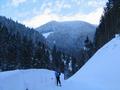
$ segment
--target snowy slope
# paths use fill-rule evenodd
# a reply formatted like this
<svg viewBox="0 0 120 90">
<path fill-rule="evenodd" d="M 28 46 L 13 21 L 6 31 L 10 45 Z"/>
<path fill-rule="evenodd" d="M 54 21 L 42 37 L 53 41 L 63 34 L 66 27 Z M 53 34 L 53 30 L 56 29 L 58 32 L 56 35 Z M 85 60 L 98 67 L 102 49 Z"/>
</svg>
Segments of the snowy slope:
<svg viewBox="0 0 120 90">
<path fill-rule="evenodd" d="M 0 90 L 26 90 L 24 89 L 28 88 L 28 90 L 120 90 L 120 85 L 119 87 L 120 81 L 120 69 L 119 71 L 120 65 L 120 37 L 116 37 L 118 38 L 115 38 L 108 43 L 99 50 L 97 52 L 79 71 L 74 75 L 72 77 L 65 81 L 63 79 L 63 75 L 62 78 L 62 87 L 57 87 L 55 83 L 55 79 L 54 72 L 52 71 L 42 69 L 38 70 L 30 69 L 32 70 L 20 70 L 5 72 L 1 72 L 0 75 Z"/>
<path fill-rule="evenodd" d="M 49 32 L 47 33 L 43 33 L 42 35 L 46 38 L 51 34 L 54 32 Z"/>
<path fill-rule="evenodd" d="M 120 67 L 120 37 L 118 37 L 112 40 L 99 50 L 97 52 L 81 69 L 67 81 L 67 85 L 69 85 L 68 83 L 75 83 L 73 84 L 72 85 L 74 86 L 70 86 L 73 88 L 76 88 L 76 90 L 80 89 L 83 90 L 120 90 L 120 69 L 119 71 Z M 67 87 L 64 89 L 69 90 L 69 88 L 71 87 Z M 80 84 L 74 84 L 77 83 L 79 83 Z"/>
<path fill-rule="evenodd" d="M 18 70 L 5 72 L 1 72 L 0 75 L 0 90 L 26 90 L 27 87 L 28 89 L 29 90 L 52 90 L 58 88 L 56 85 L 55 77 L 54 75 L 54 71 L 52 71 L 41 69 L 39 70 L 33 69 L 29 70 Z M 63 83 L 63 74 L 61 79 L 62 81 Z"/>
</svg>

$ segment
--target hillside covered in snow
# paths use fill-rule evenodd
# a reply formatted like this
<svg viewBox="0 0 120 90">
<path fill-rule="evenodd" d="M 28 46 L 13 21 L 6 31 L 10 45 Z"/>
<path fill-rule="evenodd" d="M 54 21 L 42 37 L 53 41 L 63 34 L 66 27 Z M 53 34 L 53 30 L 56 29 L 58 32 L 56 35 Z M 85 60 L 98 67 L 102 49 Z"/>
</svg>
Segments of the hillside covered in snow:
<svg viewBox="0 0 120 90">
<path fill-rule="evenodd" d="M 119 84 L 120 82 L 120 77 L 119 79 L 120 73 L 120 69 L 119 71 L 120 65 L 120 59 L 119 61 L 120 55 L 120 37 L 117 37 L 113 39 L 96 52 L 96 54 L 81 68 L 77 73 L 67 80 L 63 80 L 63 75 L 61 79 L 62 83 L 62 87 L 57 87 L 55 83 L 55 79 L 54 72 L 52 71 L 42 69 L 40 70 L 20 70 L 5 72 L 1 72 L 0 75 L 0 90 L 26 90 L 27 87 L 28 89 L 29 90 L 120 90 Z"/>
<path fill-rule="evenodd" d="M 120 37 L 117 37 L 113 39 L 109 42 L 96 52 L 96 53 L 82 68 L 66 82 L 76 83 L 80 83 L 79 84 L 75 84 L 72 86 L 70 86 L 76 90 L 81 90 L 79 89 L 84 90 L 120 90 L 119 84 L 120 82 L 120 77 L 119 79 L 120 73 L 120 69 L 119 71 L 120 65 L 120 59 L 119 61 L 120 55 Z M 69 90 L 71 88 L 67 86 L 66 85 L 67 89 L 65 90 Z"/>
<path fill-rule="evenodd" d="M 27 90 L 25 89 L 32 90 L 55 90 L 53 89 L 57 90 L 58 87 L 56 86 L 55 75 L 54 77 L 55 72 L 53 71 L 51 71 L 43 69 L 38 70 L 36 69 L 31 69 L 29 70 L 19 70 L 11 71 L 0 73 L 0 90 Z M 63 83 L 63 74 L 61 79 L 62 81 Z"/>
</svg>

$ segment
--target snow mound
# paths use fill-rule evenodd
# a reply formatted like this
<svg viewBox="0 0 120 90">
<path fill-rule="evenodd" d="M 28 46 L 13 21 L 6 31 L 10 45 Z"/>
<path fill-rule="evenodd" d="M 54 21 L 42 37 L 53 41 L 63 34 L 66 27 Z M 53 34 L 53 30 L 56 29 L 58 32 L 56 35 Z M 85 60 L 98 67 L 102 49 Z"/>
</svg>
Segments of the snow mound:
<svg viewBox="0 0 120 90">
<path fill-rule="evenodd" d="M 28 87 L 28 90 L 55 90 L 59 87 L 56 86 L 56 82 L 55 78 L 54 71 L 47 70 L 43 69 L 35 70 L 37 69 L 31 69 L 29 70 L 18 70 L 5 72 L 1 72 L 0 75 L 0 90 L 26 90 Z M 61 81 L 63 82 L 63 74 L 61 77 Z"/>
</svg>

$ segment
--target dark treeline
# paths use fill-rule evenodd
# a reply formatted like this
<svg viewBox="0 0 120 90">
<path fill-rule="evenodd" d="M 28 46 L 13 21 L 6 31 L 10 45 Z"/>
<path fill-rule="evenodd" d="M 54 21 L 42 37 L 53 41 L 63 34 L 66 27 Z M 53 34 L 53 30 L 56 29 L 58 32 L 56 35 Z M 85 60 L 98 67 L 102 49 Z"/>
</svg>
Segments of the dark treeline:
<svg viewBox="0 0 120 90">
<path fill-rule="evenodd" d="M 116 35 L 114 34 L 119 34 L 120 32 L 120 0 L 108 0 L 107 4 L 106 2 L 106 7 L 104 9 L 104 13 L 101 18 L 100 23 L 96 30 L 95 39 L 95 47 L 97 51 L 99 48 L 100 48 L 109 41 Z"/>
<path fill-rule="evenodd" d="M 65 74 L 65 78 L 67 78 L 74 74 L 84 63 L 84 62 L 75 58 L 71 55 L 66 54 L 58 50 L 57 49 L 55 45 L 53 49 L 48 48 L 48 47 L 45 43 L 44 39 L 41 40 L 41 37 L 40 40 L 35 40 L 36 38 L 33 39 L 32 37 L 28 35 L 23 33 L 23 32 L 21 33 L 20 29 L 26 28 L 25 26 L 21 26 L 24 28 L 19 27 L 18 29 L 19 24 L 18 22 L 14 22 L 10 19 L 5 20 L 5 17 L 3 17 L 5 21 L 8 21 L 5 23 L 0 23 L 0 70 L 3 71 L 19 69 L 23 69 L 38 68 L 36 69 L 44 68 L 54 70 L 59 70 L 63 73 Z M 29 34 L 28 30 L 29 31 L 32 32 L 31 35 L 32 35 L 33 31 L 30 31 L 34 29 L 31 29 L 27 28 L 28 31 L 25 31 Z M 37 35 L 41 35 L 40 36 L 42 35 L 38 33 Z M 10 24 L 9 25 L 9 26 L 6 25 Z M 13 23 L 14 25 L 14 26 L 12 25 Z M 0 18 L 2 18 L 1 16 Z"/>
<path fill-rule="evenodd" d="M 104 11 L 102 16 L 101 17 L 100 23 L 96 29 L 96 31 L 95 35 L 94 40 L 93 42 L 89 41 L 89 37 L 88 39 L 86 39 L 85 43 L 85 46 L 89 48 L 85 54 L 83 55 L 86 55 L 87 59 L 84 60 L 88 60 L 91 56 L 93 56 L 94 53 L 99 49 L 113 38 L 114 38 L 116 34 L 120 34 L 120 0 L 108 0 L 107 4 L 106 2 L 106 7 L 104 7 Z M 86 42 L 90 42 L 88 43 L 86 43 Z"/>
</svg>

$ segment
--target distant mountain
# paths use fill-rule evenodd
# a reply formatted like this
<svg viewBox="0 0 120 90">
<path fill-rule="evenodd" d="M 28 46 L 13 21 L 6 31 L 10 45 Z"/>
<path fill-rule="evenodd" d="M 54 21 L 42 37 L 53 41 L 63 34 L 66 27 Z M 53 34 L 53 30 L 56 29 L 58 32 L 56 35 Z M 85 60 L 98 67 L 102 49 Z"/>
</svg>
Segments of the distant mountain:
<svg viewBox="0 0 120 90">
<path fill-rule="evenodd" d="M 58 22 L 54 21 L 50 21 L 52 22 L 49 22 L 35 29 L 41 33 L 45 33 L 52 32 L 58 30 L 59 25 Z"/>
<path fill-rule="evenodd" d="M 50 22 L 48 22 L 48 23 L 37 28 L 36 30 L 43 34 L 45 36 L 49 46 L 52 47 L 53 47 L 55 44 L 57 48 L 65 52 L 69 52 L 70 54 L 73 53 L 75 54 L 79 52 L 81 48 L 85 47 L 84 46 L 84 42 L 87 36 L 88 36 L 91 41 L 93 41 L 93 39 L 96 28 L 95 26 L 86 22 L 80 21 L 66 21 L 62 22 L 52 21 Z"/>
</svg>

